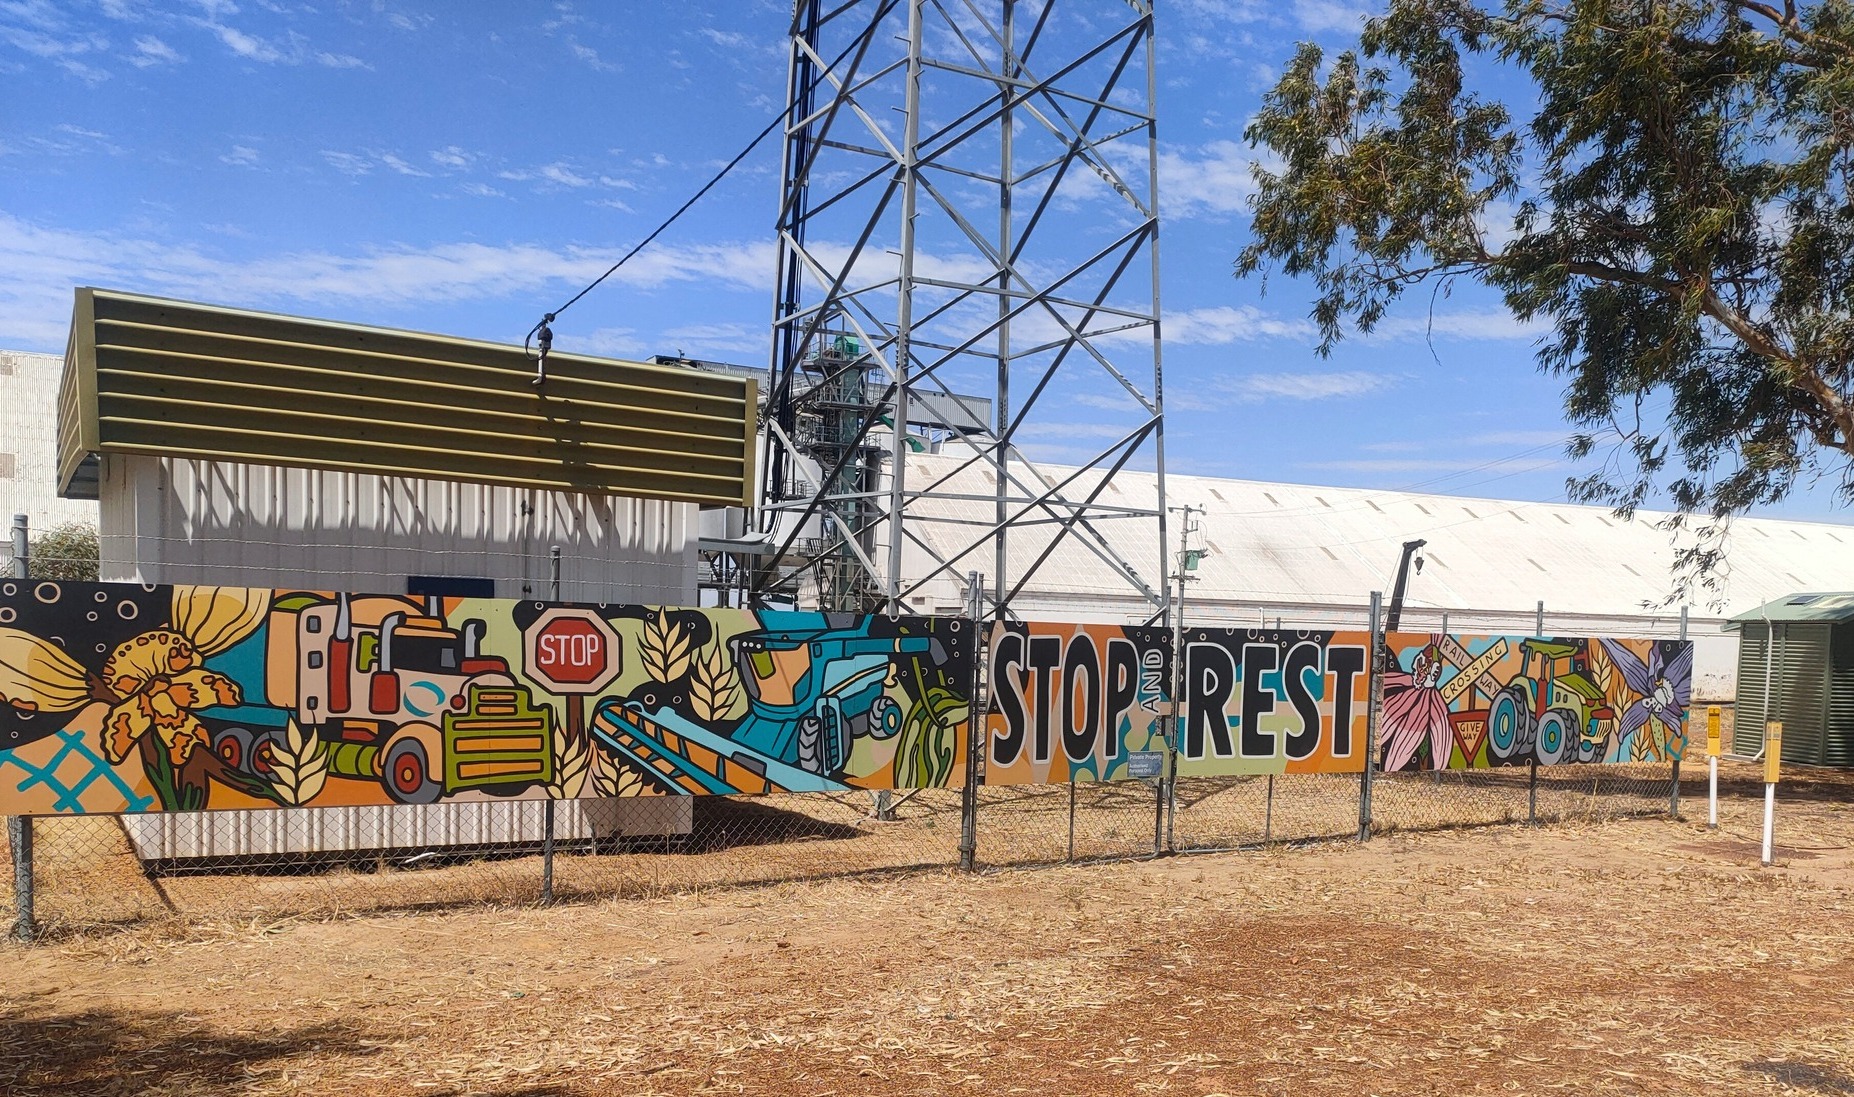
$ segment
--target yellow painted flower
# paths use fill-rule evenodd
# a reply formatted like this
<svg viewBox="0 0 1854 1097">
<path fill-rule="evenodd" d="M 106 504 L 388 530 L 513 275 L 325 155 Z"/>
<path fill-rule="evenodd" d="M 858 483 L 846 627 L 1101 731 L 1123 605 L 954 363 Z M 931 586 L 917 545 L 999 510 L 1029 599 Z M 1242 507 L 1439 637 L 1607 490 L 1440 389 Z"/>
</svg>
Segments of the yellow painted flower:
<svg viewBox="0 0 1854 1097">
<path fill-rule="evenodd" d="M 104 666 L 102 680 L 120 700 L 110 707 L 104 723 L 104 749 L 112 762 L 124 762 L 139 741 L 151 731 L 161 739 L 175 768 L 183 766 L 196 746 L 210 746 L 209 732 L 191 710 L 218 705 L 242 704 L 242 691 L 229 677 L 204 668 L 202 656 L 185 636 L 163 630 L 143 633 L 116 648 Z"/>
</svg>

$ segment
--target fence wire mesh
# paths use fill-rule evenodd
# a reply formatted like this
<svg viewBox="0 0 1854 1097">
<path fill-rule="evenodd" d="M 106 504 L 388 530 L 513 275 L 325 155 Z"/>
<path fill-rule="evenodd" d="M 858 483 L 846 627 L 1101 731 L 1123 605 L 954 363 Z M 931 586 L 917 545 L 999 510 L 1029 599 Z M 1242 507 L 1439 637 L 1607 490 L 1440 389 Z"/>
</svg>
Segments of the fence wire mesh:
<svg viewBox="0 0 1854 1097">
<path fill-rule="evenodd" d="M 951 868 L 960 863 L 961 793 L 953 788 L 888 795 L 856 793 L 557 802 L 550 879 L 545 801 L 486 801 L 462 816 L 409 807 L 39 818 L 33 821 L 35 914 L 45 932 L 68 933 L 168 918 L 259 920 L 541 901 L 550 883 L 555 900 L 623 898 L 874 873 Z M 980 788 L 976 806 L 977 866 L 994 868 L 1138 858 L 1357 836 L 1359 775 L 1292 775 L 1180 779 L 1168 818 L 1152 782 Z M 1667 764 L 1541 768 L 1535 785 L 1527 768 L 1375 776 L 1371 804 L 1374 833 L 1654 815 L 1668 811 L 1672 777 Z M 10 925 L 16 914 L 11 873 L 0 884 L 0 915 Z"/>
<path fill-rule="evenodd" d="M 1244 848 L 1275 842 L 1292 842 L 1357 836 L 1359 817 L 1359 774 L 1283 774 L 1260 776 L 1182 778 L 1177 784 L 1173 822 L 1173 846 L 1179 853 Z"/>
</svg>

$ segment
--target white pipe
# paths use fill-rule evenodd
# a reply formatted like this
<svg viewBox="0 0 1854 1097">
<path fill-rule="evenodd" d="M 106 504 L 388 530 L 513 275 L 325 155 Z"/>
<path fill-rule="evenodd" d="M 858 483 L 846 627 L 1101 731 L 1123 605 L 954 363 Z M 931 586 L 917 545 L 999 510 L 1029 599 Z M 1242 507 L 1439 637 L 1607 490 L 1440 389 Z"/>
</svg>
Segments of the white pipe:
<svg viewBox="0 0 1854 1097">
<path fill-rule="evenodd" d="M 1765 784 L 1764 823 L 1762 845 L 1762 864 L 1768 866 L 1772 864 L 1774 813 L 1775 784 Z"/>
<path fill-rule="evenodd" d="M 1716 830 L 1718 826 L 1718 756 L 1709 756 L 1709 799 L 1708 828 Z"/>
</svg>

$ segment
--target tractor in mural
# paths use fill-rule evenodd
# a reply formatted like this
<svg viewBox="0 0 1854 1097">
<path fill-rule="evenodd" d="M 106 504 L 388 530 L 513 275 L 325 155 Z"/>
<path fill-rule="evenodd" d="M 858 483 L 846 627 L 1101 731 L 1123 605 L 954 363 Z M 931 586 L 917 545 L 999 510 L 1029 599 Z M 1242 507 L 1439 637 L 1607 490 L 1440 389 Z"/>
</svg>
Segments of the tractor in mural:
<svg viewBox="0 0 1854 1097">
<path fill-rule="evenodd" d="M 267 701 L 319 736 L 326 749 L 330 776 L 381 783 L 393 802 L 424 805 L 468 788 L 507 794 L 553 780 L 553 709 L 535 704 L 528 688 L 515 680 L 505 659 L 480 653 L 483 621 L 466 621 L 460 630 L 444 623 L 439 607 L 391 597 L 353 597 L 343 594 L 332 604 L 306 594 L 283 600 L 272 607 L 266 654 Z M 275 730 L 234 727 L 221 730 L 214 747 L 228 763 L 262 775 Z"/>
<path fill-rule="evenodd" d="M 1589 677 L 1587 651 L 1581 642 L 1529 638 L 1521 643 L 1522 673 L 1493 695 L 1487 717 L 1487 749 L 1493 764 L 1516 764 L 1533 758 L 1542 766 L 1602 760 L 1603 741 L 1593 733 L 1597 722 L 1615 718 L 1615 710 L 1606 703 L 1603 690 Z M 1533 659 L 1540 661 L 1537 675 L 1532 674 Z"/>
</svg>

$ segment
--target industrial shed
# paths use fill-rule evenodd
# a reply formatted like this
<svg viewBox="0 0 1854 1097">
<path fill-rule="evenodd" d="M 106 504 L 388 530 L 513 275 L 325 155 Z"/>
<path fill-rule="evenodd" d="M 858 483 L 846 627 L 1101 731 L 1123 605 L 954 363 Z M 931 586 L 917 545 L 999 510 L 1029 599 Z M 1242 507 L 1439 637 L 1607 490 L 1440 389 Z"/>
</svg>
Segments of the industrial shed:
<svg viewBox="0 0 1854 1097">
<path fill-rule="evenodd" d="M 1749 756 L 1762 749 L 1766 722 L 1782 721 L 1782 760 L 1801 764 L 1854 767 L 1854 592 L 1822 593 L 1798 592 L 1734 617 L 1726 627 L 1739 632 L 1738 689 L 1732 751 Z"/>
<path fill-rule="evenodd" d="M 754 485 L 755 381 L 652 364 L 552 354 L 544 383 L 522 347 L 85 288 L 77 290 L 70 339 L 57 394 L 56 481 L 64 498 L 98 500 L 102 580 L 291 588 L 434 596 L 551 597 L 556 545 L 560 599 L 674 605 L 695 600 L 698 508 L 750 502 Z M 461 803 L 392 809 L 351 808 L 129 817 L 124 823 L 141 856 L 151 860 L 537 841 L 535 813 L 498 811 L 499 803 Z M 559 838 L 688 832 L 687 797 L 651 801 L 579 800 L 559 806 Z"/>
<path fill-rule="evenodd" d="M 1644 511 L 1625 522 L 1606 508 L 1167 474 L 1164 505 L 1203 507 L 1202 530 L 1192 545 L 1207 550 L 1187 589 L 1187 621 L 1234 624 L 1289 623 L 1364 629 L 1371 591 L 1389 593 L 1404 541 L 1426 539 L 1424 569 L 1408 581 L 1403 628 L 1466 631 L 1531 633 L 1542 600 L 1547 632 L 1677 637 L 1681 607 L 1665 605 L 1676 546 L 1656 524 L 1665 514 Z M 1697 641 L 1694 689 L 1700 699 L 1730 699 L 1737 670 L 1737 636 L 1722 630 L 1732 616 L 1796 590 L 1854 588 L 1854 526 L 1745 517 L 1734 523 L 1717 603 L 1690 606 L 1689 633 Z M 1059 544 L 1013 605 L 1019 616 L 1086 621 L 1139 621 L 1153 612 L 1135 590 L 1077 537 Z M 904 564 L 916 578 L 939 566 L 932 553 L 951 556 L 994 520 L 994 475 L 987 462 L 971 463 L 948 447 L 946 453 L 911 455 L 908 476 L 936 485 L 935 494 L 915 505 L 943 520 L 912 526 L 928 547 L 910 546 Z M 1095 526 L 1115 551 L 1154 584 L 1161 571 L 1150 522 L 1104 521 Z M 990 546 L 959 559 L 912 601 L 916 611 L 955 612 L 963 601 L 956 575 L 995 570 Z M 1122 472 L 1102 491 L 1101 500 L 1136 508 L 1158 506 L 1158 480 L 1151 472 Z M 1023 573 L 1050 544 L 1052 525 L 1013 528 L 1008 549 L 1013 576 Z M 1074 470 L 1042 465 L 1044 480 L 1058 483 Z M 1085 496 L 1094 484 L 1085 480 L 1069 494 Z M 1178 545 L 1174 523 L 1168 550 Z"/>
</svg>

